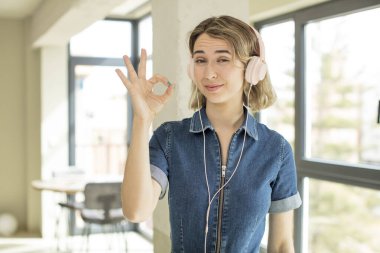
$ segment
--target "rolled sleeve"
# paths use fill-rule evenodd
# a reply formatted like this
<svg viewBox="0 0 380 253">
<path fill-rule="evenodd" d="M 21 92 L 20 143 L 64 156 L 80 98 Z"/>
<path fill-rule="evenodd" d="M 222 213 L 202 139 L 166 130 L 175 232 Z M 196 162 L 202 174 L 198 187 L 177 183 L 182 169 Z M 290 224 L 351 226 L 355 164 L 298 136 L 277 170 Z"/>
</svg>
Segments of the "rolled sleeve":
<svg viewBox="0 0 380 253">
<path fill-rule="evenodd" d="M 168 180 L 166 174 L 159 168 L 158 167 L 151 164 L 150 166 L 151 176 L 152 178 L 160 184 L 161 188 L 161 193 L 159 199 L 161 199 L 165 196 L 168 186 Z"/>
<path fill-rule="evenodd" d="M 297 194 L 287 198 L 275 201 L 272 201 L 271 204 L 269 211 L 269 213 L 277 213 L 284 212 L 295 209 L 301 206 L 302 202 L 299 194 L 297 191 Z"/>
</svg>

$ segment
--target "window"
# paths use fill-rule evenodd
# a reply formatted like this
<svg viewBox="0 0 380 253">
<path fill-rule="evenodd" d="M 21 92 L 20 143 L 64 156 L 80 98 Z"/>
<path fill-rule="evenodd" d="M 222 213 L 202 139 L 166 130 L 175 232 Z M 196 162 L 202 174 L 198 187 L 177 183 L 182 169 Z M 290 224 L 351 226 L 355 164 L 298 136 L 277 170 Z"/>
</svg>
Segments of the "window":
<svg viewBox="0 0 380 253">
<path fill-rule="evenodd" d="M 308 204 L 309 211 L 308 218 L 308 229 L 306 233 L 308 234 L 308 244 L 306 252 L 312 253 L 325 252 L 344 252 L 348 253 L 367 252 L 380 252 L 379 232 L 380 222 L 380 192 L 375 190 L 352 186 L 345 184 L 336 183 L 314 179 L 305 180 L 309 190 L 308 199 L 304 202 Z"/>
<path fill-rule="evenodd" d="M 75 36 L 70 39 L 70 52 L 71 56 L 95 57 L 120 58 L 123 54 L 131 55 L 132 49 L 132 43 L 131 39 L 132 29 L 132 22 L 111 20 L 101 20 L 90 26 Z"/>
<path fill-rule="evenodd" d="M 259 118 L 261 122 L 281 133 L 291 144 L 294 148 L 294 21 L 285 21 L 276 24 L 263 27 L 260 32 L 265 45 L 265 58 L 273 87 L 276 91 L 278 98 L 274 105 L 260 112 Z M 261 243 L 262 247 L 266 247 L 268 238 L 268 215 L 267 217 L 267 223 L 265 232 Z M 283 43 L 277 43 L 280 39 Z"/>
<path fill-rule="evenodd" d="M 260 120 L 270 127 L 278 131 L 294 146 L 294 71 L 294 21 L 286 21 L 277 24 L 265 26 L 260 32 L 265 43 L 265 56 L 272 84 L 276 92 L 278 98 L 274 105 L 264 110 L 260 114 Z M 282 43 L 278 43 L 278 41 L 282 41 Z"/>
<path fill-rule="evenodd" d="M 114 70 L 124 65 L 121 56 L 125 54 L 131 55 L 133 50 L 132 37 L 132 23 L 128 21 L 106 20 L 100 20 L 70 39 L 69 56 L 69 164 L 82 169 L 90 176 L 111 175 L 123 175 L 127 153 L 128 127 L 130 123 L 129 116 L 129 104 L 127 98 L 127 91 L 118 78 Z M 78 217 L 72 216 L 71 233 L 79 233 L 79 228 L 84 225 Z M 79 199 L 83 198 L 82 193 L 74 196 Z"/>
<path fill-rule="evenodd" d="M 357 164 L 367 164 L 380 165 L 380 128 L 377 122 L 377 109 L 380 96 L 380 86 L 378 82 L 380 75 L 377 65 L 380 58 L 380 34 L 374 32 L 370 29 L 363 29 L 372 23 L 380 22 L 380 8 L 349 14 L 308 23 L 305 27 L 305 47 L 306 65 L 305 82 L 307 94 L 307 136 L 306 157 L 311 158 L 317 158 Z"/>
<path fill-rule="evenodd" d="M 75 163 L 77 167 L 84 168 L 91 174 L 112 174 L 123 175 L 127 151 L 126 139 L 127 119 L 127 104 L 126 95 L 127 91 L 113 71 L 118 66 L 79 65 L 75 65 L 75 99 L 76 103 L 75 124 L 76 131 L 75 138 Z"/>
<path fill-rule="evenodd" d="M 115 73 L 114 69 L 124 65 L 120 57 L 125 54 L 132 55 L 132 23 L 127 21 L 103 20 L 97 22 L 72 38 L 70 42 L 70 131 L 70 163 L 85 170 L 89 174 L 95 175 L 108 174 L 123 175 L 124 168 L 127 152 L 127 131 L 129 115 L 127 96 L 127 91 Z"/>
<path fill-rule="evenodd" d="M 378 232 L 380 213 L 380 126 L 377 120 L 380 95 L 379 74 L 376 63 L 380 56 L 379 38 L 374 25 L 380 22 L 380 6 L 378 1 L 339 0 L 341 1 L 330 1 L 291 13 L 254 23 L 260 29 L 266 48 L 267 62 L 273 85 L 278 93 L 279 101 L 271 108 L 260 113 L 260 120 L 283 135 L 291 142 L 293 141 L 298 173 L 299 188 L 304 204 L 296 212 L 296 252 L 304 253 L 323 252 L 379 252 Z M 294 107 L 294 119 L 290 119 L 291 107 Z M 283 57 L 288 58 L 291 62 L 284 61 Z M 290 87 L 284 89 L 286 81 Z M 294 87 L 290 86 L 293 77 Z M 289 43 L 288 39 L 293 39 L 293 43 Z"/>
</svg>

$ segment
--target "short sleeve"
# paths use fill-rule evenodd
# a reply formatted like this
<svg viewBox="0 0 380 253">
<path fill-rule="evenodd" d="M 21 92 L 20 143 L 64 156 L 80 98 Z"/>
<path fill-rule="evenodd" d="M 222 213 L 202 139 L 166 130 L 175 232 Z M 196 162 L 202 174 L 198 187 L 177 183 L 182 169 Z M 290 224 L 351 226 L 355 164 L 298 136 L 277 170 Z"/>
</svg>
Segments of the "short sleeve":
<svg viewBox="0 0 380 253">
<path fill-rule="evenodd" d="M 272 185 L 272 189 L 271 204 L 269 211 L 271 213 L 275 213 L 284 212 L 298 208 L 302 202 L 299 193 L 297 189 L 297 181 L 296 168 L 293 154 L 292 149 L 289 143 L 283 138 L 281 143 L 280 162 L 280 167 L 276 179 Z"/>
<path fill-rule="evenodd" d="M 157 128 L 154 132 L 150 140 L 149 145 L 150 166 L 151 176 L 155 180 L 159 183 L 161 187 L 161 191 L 160 198 L 161 199 L 165 196 L 168 186 L 168 150 L 169 136 L 166 130 L 167 125 L 164 124 Z"/>
</svg>

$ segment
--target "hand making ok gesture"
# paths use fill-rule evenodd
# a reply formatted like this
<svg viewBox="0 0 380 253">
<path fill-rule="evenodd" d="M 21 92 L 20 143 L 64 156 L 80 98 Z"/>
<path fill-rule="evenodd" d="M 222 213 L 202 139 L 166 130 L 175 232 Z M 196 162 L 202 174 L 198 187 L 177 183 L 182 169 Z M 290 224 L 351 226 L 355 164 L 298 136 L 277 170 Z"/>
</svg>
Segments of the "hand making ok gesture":
<svg viewBox="0 0 380 253">
<path fill-rule="evenodd" d="M 156 74 L 151 78 L 147 80 L 146 77 L 146 68 L 147 54 L 145 49 L 142 49 L 140 62 L 138 68 L 138 74 L 135 70 L 128 55 L 123 57 L 125 65 L 127 69 L 129 78 L 126 77 L 120 69 L 116 69 L 116 72 L 123 83 L 127 89 L 132 99 L 132 102 L 134 117 L 142 120 L 146 120 L 153 121 L 154 116 L 161 110 L 173 92 L 173 85 L 171 85 L 167 78 L 158 74 Z M 153 86 L 159 83 L 161 83 L 167 86 L 166 91 L 161 95 L 153 93 Z"/>
</svg>

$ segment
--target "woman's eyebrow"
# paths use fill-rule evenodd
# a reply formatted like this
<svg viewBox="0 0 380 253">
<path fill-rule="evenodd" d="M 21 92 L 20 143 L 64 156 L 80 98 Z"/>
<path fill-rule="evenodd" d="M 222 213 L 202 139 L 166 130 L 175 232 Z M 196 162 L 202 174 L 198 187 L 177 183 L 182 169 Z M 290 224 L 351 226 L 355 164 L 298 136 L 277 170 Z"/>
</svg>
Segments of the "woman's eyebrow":
<svg viewBox="0 0 380 253">
<path fill-rule="evenodd" d="M 194 50 L 193 55 L 198 54 L 202 54 L 206 53 L 202 50 L 198 50 L 196 51 L 195 52 Z"/>
<path fill-rule="evenodd" d="M 216 50 L 215 53 L 225 53 L 230 54 L 232 53 L 228 50 Z"/>
<path fill-rule="evenodd" d="M 215 53 L 226 53 L 231 55 L 231 52 L 228 50 L 215 50 Z M 198 54 L 205 54 L 205 51 L 203 50 L 196 50 L 198 51 L 194 51 L 193 54 L 193 55 Z"/>
</svg>

